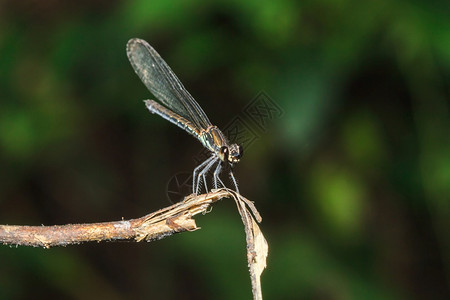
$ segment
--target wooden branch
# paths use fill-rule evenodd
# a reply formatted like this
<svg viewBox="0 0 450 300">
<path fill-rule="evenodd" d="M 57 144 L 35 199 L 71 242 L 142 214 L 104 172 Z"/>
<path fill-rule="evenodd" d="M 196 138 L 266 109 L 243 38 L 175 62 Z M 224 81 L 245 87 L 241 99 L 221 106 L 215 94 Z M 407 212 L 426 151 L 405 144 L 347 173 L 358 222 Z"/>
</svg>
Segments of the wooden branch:
<svg viewBox="0 0 450 300">
<path fill-rule="evenodd" d="M 268 252 L 268 245 L 255 220 L 261 222 L 261 217 L 251 201 L 231 190 L 224 188 L 215 190 L 207 194 L 197 196 L 193 195 L 186 197 L 183 201 L 137 219 L 99 223 L 83 224 L 74 224 L 47 226 L 22 226 L 0 225 L 0 243 L 7 245 L 18 245 L 49 248 L 53 246 L 63 246 L 95 241 L 133 240 L 138 242 L 143 240 L 147 241 L 158 240 L 176 233 L 187 231 L 193 231 L 199 229 L 192 217 L 200 213 L 205 214 L 211 204 L 225 197 L 230 197 L 235 200 L 245 228 L 247 247 L 247 258 L 252 286 L 253 298 L 257 300 L 262 300 L 262 296 L 260 276 L 266 265 L 266 259 Z"/>
<path fill-rule="evenodd" d="M 205 214 L 211 204 L 225 197 L 234 197 L 233 193 L 225 189 L 220 189 L 206 194 L 197 196 L 193 195 L 186 197 L 184 201 L 175 204 L 137 219 L 98 223 L 82 224 L 73 224 L 49 226 L 22 226 L 0 225 L 0 243 L 7 245 L 18 245 L 49 248 L 53 246 L 63 246 L 95 241 L 97 242 L 104 241 L 122 240 L 147 241 L 158 240 L 176 233 L 187 231 L 193 231 L 199 229 L 192 217 L 200 213 Z"/>
</svg>

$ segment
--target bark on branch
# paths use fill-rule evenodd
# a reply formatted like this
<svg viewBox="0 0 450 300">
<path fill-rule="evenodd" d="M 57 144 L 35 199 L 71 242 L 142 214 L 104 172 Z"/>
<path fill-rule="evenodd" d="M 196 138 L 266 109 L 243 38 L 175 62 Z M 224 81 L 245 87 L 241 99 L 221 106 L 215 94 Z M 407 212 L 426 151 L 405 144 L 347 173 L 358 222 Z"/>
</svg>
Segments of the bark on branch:
<svg viewBox="0 0 450 300">
<path fill-rule="evenodd" d="M 94 241 L 98 242 L 103 241 L 121 240 L 148 241 L 161 239 L 175 233 L 187 231 L 193 231 L 199 229 L 192 217 L 200 213 L 206 213 L 211 204 L 225 197 L 233 197 L 232 193 L 224 189 L 220 189 L 206 194 L 197 196 L 193 195 L 186 197 L 184 201 L 175 204 L 137 219 L 98 223 L 82 224 L 73 224 L 49 226 L 22 226 L 0 225 L 0 243 L 8 245 L 18 245 L 51 248 L 53 246 L 64 246 L 68 245 Z"/>
<path fill-rule="evenodd" d="M 186 197 L 183 201 L 137 219 L 98 223 L 45 226 L 22 226 L 0 225 L 0 243 L 7 245 L 18 245 L 49 248 L 53 246 L 63 246 L 94 241 L 133 240 L 138 242 L 143 240 L 150 241 L 164 238 L 178 232 L 191 231 L 199 229 L 192 217 L 200 213 L 206 213 L 211 204 L 225 197 L 230 197 L 235 200 L 244 225 L 247 243 L 247 257 L 252 285 L 253 298 L 259 300 L 262 296 L 260 276 L 266 265 L 266 259 L 268 252 L 268 244 L 254 219 L 261 223 L 261 218 L 253 203 L 240 195 L 228 189 L 222 188 L 206 194 L 197 196 L 193 195 Z"/>
</svg>

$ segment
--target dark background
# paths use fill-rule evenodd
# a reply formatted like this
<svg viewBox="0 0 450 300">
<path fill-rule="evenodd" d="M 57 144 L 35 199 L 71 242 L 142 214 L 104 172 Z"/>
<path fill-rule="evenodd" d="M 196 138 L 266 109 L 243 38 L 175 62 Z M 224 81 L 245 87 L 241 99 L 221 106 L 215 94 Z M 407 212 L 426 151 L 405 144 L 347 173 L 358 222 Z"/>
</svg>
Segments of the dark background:
<svg viewBox="0 0 450 300">
<path fill-rule="evenodd" d="M 256 137 L 235 169 L 242 194 L 254 201 L 264 219 L 261 227 L 269 243 L 268 269 L 262 275 L 263 293 L 269 299 L 448 299 L 450 270 L 450 149 L 449 142 L 450 8 L 447 1 L 216 1 L 47 1 L 0 1 L 0 224 L 35 225 L 109 221 L 138 217 L 170 204 L 166 195 L 168 182 L 176 173 L 192 171 L 202 146 L 192 137 L 156 115 L 149 114 L 141 100 L 152 97 L 131 68 L 124 49 L 129 38 L 139 37 L 148 41 L 162 55 L 215 124 L 222 128 L 237 118 L 249 126 L 248 134 Z M 233 201 L 225 200 L 215 205 L 212 213 L 196 218 L 201 230 L 150 243 L 97 243 L 49 249 L 0 246 L 0 299 L 50 298 L 83 299 L 151 298 L 156 299 L 250 299 L 251 292 L 246 259 L 243 227 Z M 267 117 L 264 128 L 257 128 L 245 110 L 262 90 L 283 112 L 278 116 Z"/>
</svg>

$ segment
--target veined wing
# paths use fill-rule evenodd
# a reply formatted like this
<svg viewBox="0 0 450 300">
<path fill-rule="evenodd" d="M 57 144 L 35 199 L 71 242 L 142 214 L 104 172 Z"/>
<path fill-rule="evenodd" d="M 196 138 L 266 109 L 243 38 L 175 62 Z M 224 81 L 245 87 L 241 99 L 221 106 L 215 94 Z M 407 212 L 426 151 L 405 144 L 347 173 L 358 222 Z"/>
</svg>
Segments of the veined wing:
<svg viewBox="0 0 450 300">
<path fill-rule="evenodd" d="M 194 124 L 199 129 L 205 129 L 212 125 L 208 118 L 199 105 L 186 89 L 164 60 L 160 56 L 146 41 L 139 39 L 131 39 L 127 45 L 127 54 L 131 64 L 135 71 L 142 81 L 154 96 L 167 107 Z"/>
</svg>

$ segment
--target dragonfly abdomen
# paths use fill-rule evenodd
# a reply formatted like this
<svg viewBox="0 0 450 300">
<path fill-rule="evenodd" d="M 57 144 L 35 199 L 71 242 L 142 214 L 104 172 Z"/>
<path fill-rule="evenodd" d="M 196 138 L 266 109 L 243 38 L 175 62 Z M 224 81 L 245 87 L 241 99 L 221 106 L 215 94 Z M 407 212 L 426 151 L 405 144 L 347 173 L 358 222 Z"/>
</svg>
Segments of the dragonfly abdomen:
<svg viewBox="0 0 450 300">
<path fill-rule="evenodd" d="M 198 130 L 193 124 L 181 116 L 180 116 L 172 111 L 161 105 L 157 102 L 153 100 L 144 100 L 146 106 L 151 113 L 155 113 L 186 131 L 193 135 L 203 143 Z"/>
</svg>

